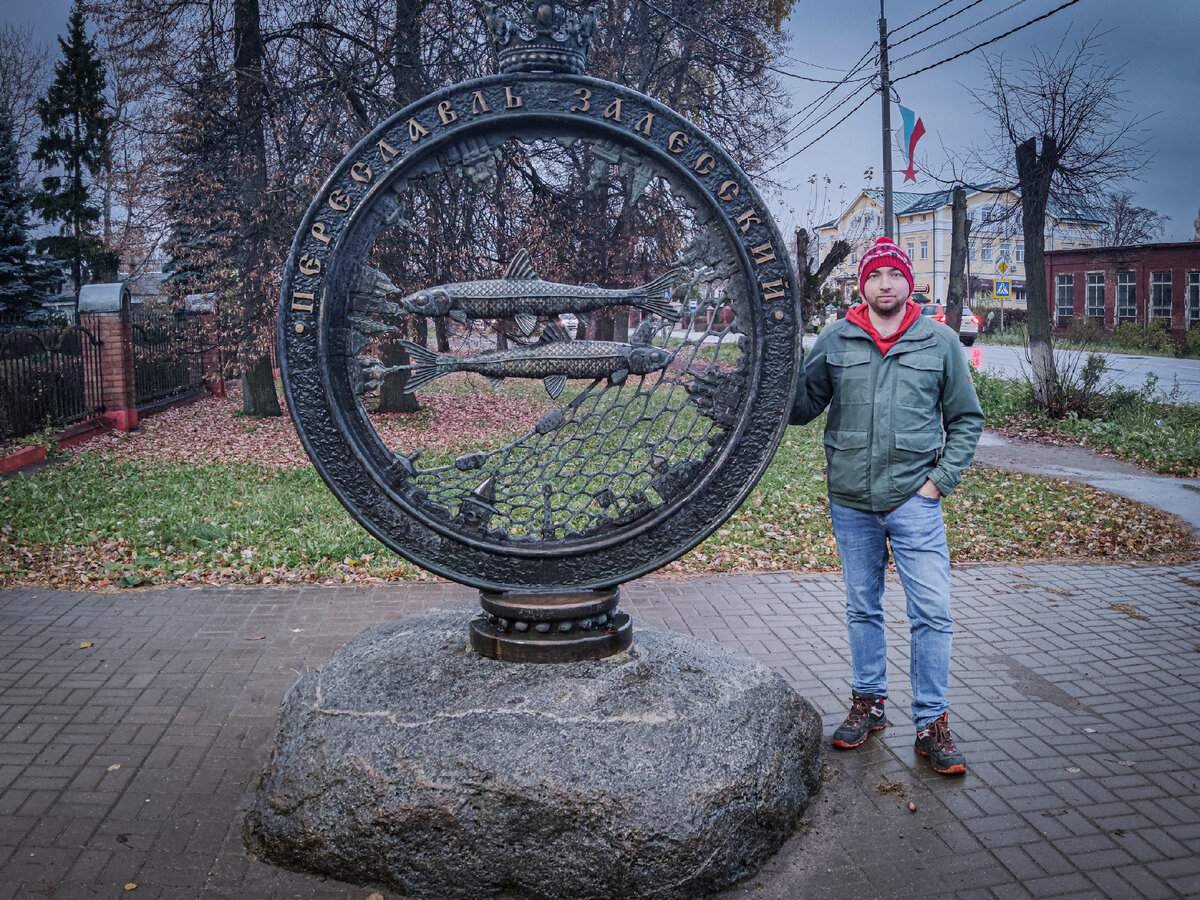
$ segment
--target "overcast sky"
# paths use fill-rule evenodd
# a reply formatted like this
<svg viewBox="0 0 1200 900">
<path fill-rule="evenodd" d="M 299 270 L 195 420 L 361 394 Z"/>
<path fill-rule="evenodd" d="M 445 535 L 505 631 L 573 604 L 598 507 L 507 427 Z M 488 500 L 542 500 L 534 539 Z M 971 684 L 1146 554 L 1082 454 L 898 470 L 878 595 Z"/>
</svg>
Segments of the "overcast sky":
<svg viewBox="0 0 1200 900">
<path fill-rule="evenodd" d="M 942 144 L 952 155 L 981 144 L 991 121 L 970 96 L 969 89 L 986 87 L 981 55 L 986 51 L 1016 65 L 1035 48 L 1052 52 L 1066 32 L 1071 40 L 1099 27 L 1105 33 L 1098 43 L 1111 63 L 1125 67 L 1125 98 L 1131 118 L 1155 114 L 1145 125 L 1145 136 L 1155 154 L 1138 181 L 1125 185 L 1137 203 L 1168 215 L 1167 240 L 1190 240 L 1200 204 L 1200 61 L 1200 3 L 1195 0 L 1084 0 L 989 47 L 895 85 L 903 103 L 920 115 L 928 131 L 918 146 L 917 159 L 937 174 L 945 161 Z M 875 97 L 834 131 L 779 170 L 782 180 L 794 186 L 774 202 L 780 225 L 787 235 L 795 224 L 803 225 L 812 202 L 809 175 L 832 178 L 826 219 L 836 214 L 839 195 L 851 199 L 864 184 L 863 171 L 875 167 L 874 187 L 882 186 L 881 114 L 879 97 Z M 878 36 L 879 0 L 797 0 L 788 27 L 793 58 L 846 70 Z M 1013 0 L 985 0 L 940 26 L 899 46 L 891 53 L 893 78 L 948 57 L 1062 5 L 1062 0 L 1023 0 L 1006 13 L 906 60 L 897 60 L 1010 6 Z M 938 5 L 942 0 L 885 0 L 890 30 Z M 787 78 L 795 110 L 815 99 L 828 87 Z M 956 0 L 940 11 L 895 35 L 900 39 L 969 4 L 969 0 Z M 860 100 L 862 95 L 791 146 L 785 157 L 817 136 Z M 779 67 L 808 76 L 841 78 L 841 74 L 791 61 Z M 941 185 L 926 177 L 908 185 L 896 174 L 894 189 L 937 191 Z M 897 172 L 905 166 L 898 154 L 892 154 Z M 893 128 L 900 128 L 899 116 L 893 104 Z M 822 204 L 820 195 L 815 204 L 818 218 Z"/>
<path fill-rule="evenodd" d="M 1139 181 L 1124 186 L 1135 194 L 1135 202 L 1169 215 L 1166 239 L 1190 240 L 1200 204 L 1200 152 L 1200 48 L 1200 0 L 1081 0 L 1073 6 L 986 49 L 1015 63 L 1027 57 L 1032 47 L 1052 51 L 1067 32 L 1072 39 L 1098 27 L 1106 32 L 1099 43 L 1111 63 L 1125 66 L 1126 99 L 1130 117 L 1151 115 L 1144 132 L 1155 155 Z M 864 169 L 875 167 L 874 187 L 882 182 L 880 102 L 876 96 L 831 133 L 775 173 L 790 187 L 770 201 L 784 234 L 805 223 L 810 208 L 817 219 L 834 217 L 841 199 L 849 200 L 864 184 Z M 896 85 L 901 100 L 921 116 L 928 132 L 918 147 L 917 159 L 934 172 L 942 171 L 946 153 L 962 154 L 988 131 L 989 119 L 970 97 L 967 89 L 985 87 L 981 51 Z M 792 59 L 780 61 L 779 67 L 811 77 L 836 79 L 861 56 L 878 34 L 879 0 L 796 0 L 787 28 Z M 1013 8 L 955 38 L 948 36 L 1013 5 L 1013 0 L 985 0 L 894 50 L 893 78 L 952 55 L 1057 7 L 1063 0 L 1018 0 Z M 0 20 L 33 25 L 37 36 L 51 45 L 65 26 L 70 0 L 2 0 Z M 893 29 L 939 4 L 943 0 L 886 0 L 889 25 Z M 784 78 L 792 98 L 790 113 L 817 98 L 828 86 Z M 941 11 L 896 34 L 898 40 L 968 5 L 972 0 L 954 0 Z M 849 109 L 848 105 L 792 144 L 779 158 L 799 149 Z M 936 190 L 941 186 L 927 177 L 906 186 L 897 173 L 895 189 Z M 945 38 L 949 39 L 906 60 L 898 58 Z M 821 189 L 815 199 L 807 181 L 815 172 Z M 893 105 L 893 127 L 900 127 L 899 113 Z M 898 172 L 904 165 L 898 153 L 893 158 Z M 831 181 L 827 196 L 823 190 L 826 175 Z M 800 60 L 832 68 L 824 69 L 802 64 Z"/>
</svg>

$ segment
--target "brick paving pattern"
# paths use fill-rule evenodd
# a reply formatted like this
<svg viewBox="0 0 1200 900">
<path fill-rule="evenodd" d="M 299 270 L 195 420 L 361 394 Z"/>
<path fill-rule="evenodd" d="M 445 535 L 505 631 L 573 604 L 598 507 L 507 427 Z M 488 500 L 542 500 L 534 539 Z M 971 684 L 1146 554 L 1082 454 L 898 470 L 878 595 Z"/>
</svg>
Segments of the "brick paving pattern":
<svg viewBox="0 0 1200 900">
<path fill-rule="evenodd" d="M 951 690 L 953 724 L 972 766 L 965 780 L 936 777 L 914 757 L 908 717 L 907 632 L 899 584 L 889 580 L 887 602 L 893 728 L 856 752 L 827 751 L 828 781 L 797 833 L 758 875 L 722 896 L 768 898 L 959 896 L 964 898 L 1200 896 L 1200 563 L 1180 566 L 1047 566 L 969 567 L 954 571 L 956 629 Z M 281 698 L 300 673 L 319 665 L 362 628 L 425 608 L 475 603 L 473 592 L 451 584 L 374 587 L 153 590 L 106 596 L 33 590 L 0 592 L 0 898 L 365 898 L 372 890 L 272 868 L 248 858 L 240 841 L 241 817 L 269 751 Z M 829 733 L 844 713 L 850 675 L 838 576 L 774 574 L 671 580 L 649 578 L 625 587 L 625 604 L 639 625 L 675 629 L 740 649 L 772 667 L 818 707 Z"/>
</svg>

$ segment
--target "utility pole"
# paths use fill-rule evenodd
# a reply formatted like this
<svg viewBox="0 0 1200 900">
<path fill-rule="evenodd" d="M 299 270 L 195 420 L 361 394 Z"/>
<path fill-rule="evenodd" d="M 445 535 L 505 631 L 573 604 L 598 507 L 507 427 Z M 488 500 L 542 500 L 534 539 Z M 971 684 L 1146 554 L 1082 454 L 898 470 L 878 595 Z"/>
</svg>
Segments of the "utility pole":
<svg viewBox="0 0 1200 900">
<path fill-rule="evenodd" d="M 882 114 L 882 133 L 885 235 L 889 238 L 895 238 L 892 179 L 892 131 L 890 121 L 890 82 L 888 64 L 887 26 L 884 8 L 885 0 L 880 0 L 879 39 L 879 49 Z"/>
</svg>

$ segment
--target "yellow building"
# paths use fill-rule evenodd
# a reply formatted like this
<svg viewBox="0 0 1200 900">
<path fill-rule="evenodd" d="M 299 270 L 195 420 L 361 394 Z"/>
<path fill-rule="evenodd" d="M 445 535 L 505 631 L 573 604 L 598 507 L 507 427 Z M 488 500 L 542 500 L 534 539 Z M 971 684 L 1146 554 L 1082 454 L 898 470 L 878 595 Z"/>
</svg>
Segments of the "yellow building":
<svg viewBox="0 0 1200 900">
<path fill-rule="evenodd" d="M 1020 227 L 1019 197 L 1013 193 L 968 188 L 967 211 L 971 224 L 967 269 L 970 280 L 970 303 L 994 306 L 993 284 L 996 279 L 1011 280 L 1011 306 L 1024 308 L 1024 242 Z M 945 303 L 948 288 L 951 246 L 951 190 L 930 193 L 895 192 L 892 199 L 896 218 L 895 241 L 912 259 L 916 293 L 929 302 Z M 823 257 L 835 241 L 843 238 L 851 243 L 852 255 L 832 273 L 828 284 L 838 290 L 844 303 L 852 300 L 857 293 L 857 264 L 860 256 L 883 231 L 883 190 L 863 190 L 839 217 L 816 228 L 818 258 Z M 1066 214 L 1052 204 L 1046 216 L 1046 251 L 1099 246 L 1102 220 L 1083 215 Z"/>
</svg>

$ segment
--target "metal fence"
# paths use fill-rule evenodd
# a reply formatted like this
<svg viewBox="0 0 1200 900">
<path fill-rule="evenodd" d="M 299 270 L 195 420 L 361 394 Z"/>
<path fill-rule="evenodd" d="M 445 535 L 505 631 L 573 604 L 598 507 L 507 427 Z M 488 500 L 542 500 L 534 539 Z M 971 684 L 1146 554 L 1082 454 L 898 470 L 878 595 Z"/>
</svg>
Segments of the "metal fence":
<svg viewBox="0 0 1200 900">
<path fill-rule="evenodd" d="M 37 326 L 7 325 L 0 328 L 0 439 L 20 437 L 46 427 L 61 428 L 92 417 L 104 411 L 102 399 L 100 341 L 88 316 L 81 316 L 81 325 L 64 327 L 53 325 Z"/>
<path fill-rule="evenodd" d="M 144 406 L 197 391 L 202 386 L 201 355 L 204 341 L 198 319 L 180 310 L 150 307 L 135 307 L 131 312 L 135 391 L 135 401 L 138 406 Z"/>
</svg>

